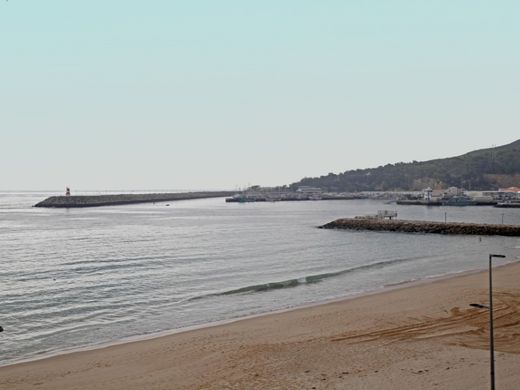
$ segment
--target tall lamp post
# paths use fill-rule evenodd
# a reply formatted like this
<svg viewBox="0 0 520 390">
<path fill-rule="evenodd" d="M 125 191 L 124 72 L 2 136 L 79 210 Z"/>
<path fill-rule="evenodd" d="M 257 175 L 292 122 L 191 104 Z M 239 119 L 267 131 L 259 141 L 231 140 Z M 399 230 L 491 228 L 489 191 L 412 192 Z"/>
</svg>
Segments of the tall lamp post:
<svg viewBox="0 0 520 390">
<path fill-rule="evenodd" d="M 489 317 L 490 325 L 489 329 L 490 347 L 490 366 L 491 386 L 491 390 L 495 390 L 495 370 L 494 347 L 494 336 L 493 313 L 492 276 L 492 258 L 505 258 L 505 255 L 493 254 L 489 254 Z"/>
</svg>

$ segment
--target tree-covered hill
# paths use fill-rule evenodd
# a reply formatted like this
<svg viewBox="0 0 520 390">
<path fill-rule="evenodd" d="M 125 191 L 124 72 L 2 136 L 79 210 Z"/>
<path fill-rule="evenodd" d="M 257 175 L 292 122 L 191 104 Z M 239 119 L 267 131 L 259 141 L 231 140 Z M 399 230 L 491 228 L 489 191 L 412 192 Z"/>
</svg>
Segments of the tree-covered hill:
<svg viewBox="0 0 520 390">
<path fill-rule="evenodd" d="M 375 168 L 351 170 L 338 174 L 329 173 L 328 175 L 314 178 L 305 178 L 298 182 L 291 184 L 290 188 L 296 188 L 300 186 L 311 186 L 320 187 L 328 191 L 346 192 L 369 191 L 420 190 L 426 187 L 439 188 L 444 188 L 452 186 L 462 187 L 468 190 L 491 190 L 499 187 L 520 186 L 520 139 L 508 145 L 475 151 L 456 157 L 419 162 L 389 164 Z"/>
</svg>

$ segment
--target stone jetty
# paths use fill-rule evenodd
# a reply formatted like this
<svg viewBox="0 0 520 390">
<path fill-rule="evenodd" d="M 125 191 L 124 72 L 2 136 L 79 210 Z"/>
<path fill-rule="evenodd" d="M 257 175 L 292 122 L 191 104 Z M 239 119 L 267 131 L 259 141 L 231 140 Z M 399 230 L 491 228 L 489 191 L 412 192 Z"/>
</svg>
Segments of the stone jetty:
<svg viewBox="0 0 520 390">
<path fill-rule="evenodd" d="M 355 218 L 346 218 L 336 220 L 319 227 L 326 229 L 342 229 L 364 231 L 383 231 L 409 233 L 425 233 L 457 235 L 489 235 L 512 236 L 520 236 L 520 225 L 479 224 L 453 222 L 449 223 L 428 221 L 408 220 L 400 220 L 396 219 L 390 220 L 386 220 L 375 218 L 370 218 L 359 217 Z"/>
<path fill-rule="evenodd" d="M 109 206 L 142 203 L 162 202 L 209 198 L 222 197 L 231 196 L 234 192 L 220 191 L 215 191 L 211 192 L 198 192 L 176 193 L 160 193 L 128 194 L 98 195 L 72 196 L 56 196 L 50 197 L 36 204 L 34 207 L 61 208 L 77 208 L 88 207 Z"/>
</svg>

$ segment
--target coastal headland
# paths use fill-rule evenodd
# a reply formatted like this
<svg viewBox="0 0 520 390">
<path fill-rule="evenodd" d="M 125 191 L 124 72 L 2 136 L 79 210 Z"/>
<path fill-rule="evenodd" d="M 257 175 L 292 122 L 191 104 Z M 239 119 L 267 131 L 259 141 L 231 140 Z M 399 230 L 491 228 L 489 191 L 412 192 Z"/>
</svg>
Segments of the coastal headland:
<svg viewBox="0 0 520 390">
<path fill-rule="evenodd" d="M 487 272 L 478 272 L 413 284 L 394 286 L 377 293 L 315 306 L 240 320 L 231 323 L 97 349 L 70 353 L 40 360 L 0 367 L 0 389 L 18 390 L 32 388 L 57 390 L 100 389 L 352 389 L 362 390 L 385 389 L 434 389 L 438 390 L 467 389 L 480 390 L 489 389 L 489 314 L 488 310 L 471 307 L 472 303 L 487 304 L 488 285 Z M 517 389 L 520 378 L 520 310 L 520 290 L 518 286 L 520 263 L 516 262 L 494 269 L 496 375 L 497 387 L 503 390 Z"/>
<path fill-rule="evenodd" d="M 392 219 L 392 220 L 373 218 L 357 217 L 355 218 L 345 218 L 336 220 L 319 227 L 325 229 L 336 229 L 395 232 L 410 233 L 427 233 L 438 234 L 461 235 L 489 235 L 512 236 L 520 236 L 520 225 L 483 224 L 454 222 L 442 222 Z"/>
<path fill-rule="evenodd" d="M 174 193 L 155 193 L 133 194 L 90 195 L 70 196 L 56 196 L 50 197 L 34 205 L 34 207 L 59 208 L 78 208 L 87 207 L 110 206 L 130 204 L 160 202 L 186 200 L 221 197 L 225 197 L 234 194 L 234 192 L 224 191 L 210 191 L 208 192 L 196 192 Z"/>
</svg>

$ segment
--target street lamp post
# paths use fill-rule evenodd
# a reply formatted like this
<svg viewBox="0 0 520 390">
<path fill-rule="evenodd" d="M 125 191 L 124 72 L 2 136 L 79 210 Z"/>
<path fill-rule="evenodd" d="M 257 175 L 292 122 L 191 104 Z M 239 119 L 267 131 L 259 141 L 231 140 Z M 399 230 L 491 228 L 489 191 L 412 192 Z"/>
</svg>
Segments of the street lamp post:
<svg viewBox="0 0 520 390">
<path fill-rule="evenodd" d="M 495 369 L 494 346 L 494 335 L 493 312 L 493 306 L 492 283 L 492 258 L 504 258 L 507 256 L 495 254 L 490 254 L 489 257 L 489 301 L 490 325 L 489 329 L 490 347 L 490 370 L 491 386 L 491 390 L 495 390 Z"/>
</svg>

